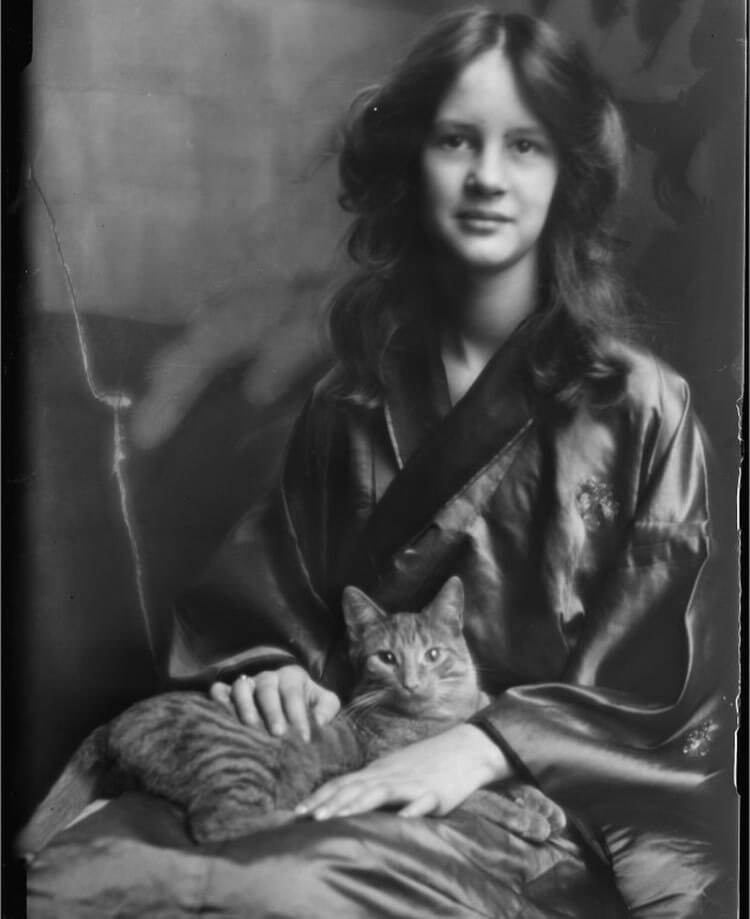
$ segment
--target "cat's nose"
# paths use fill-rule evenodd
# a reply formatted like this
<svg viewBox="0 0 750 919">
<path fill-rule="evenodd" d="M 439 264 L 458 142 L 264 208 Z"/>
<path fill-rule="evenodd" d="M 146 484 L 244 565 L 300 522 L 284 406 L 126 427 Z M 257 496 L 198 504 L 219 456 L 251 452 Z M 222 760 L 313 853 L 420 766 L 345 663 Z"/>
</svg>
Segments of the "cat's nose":
<svg viewBox="0 0 750 919">
<path fill-rule="evenodd" d="M 406 680 L 402 682 L 406 691 L 411 693 L 416 692 L 419 687 L 419 680 Z"/>
</svg>

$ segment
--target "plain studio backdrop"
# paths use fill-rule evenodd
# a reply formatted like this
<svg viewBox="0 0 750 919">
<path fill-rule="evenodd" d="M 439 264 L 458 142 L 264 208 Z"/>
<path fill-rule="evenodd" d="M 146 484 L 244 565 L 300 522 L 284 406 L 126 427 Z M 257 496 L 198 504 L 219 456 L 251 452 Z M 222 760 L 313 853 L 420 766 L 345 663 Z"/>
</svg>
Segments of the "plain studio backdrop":
<svg viewBox="0 0 750 919">
<path fill-rule="evenodd" d="M 273 478 L 292 418 L 327 360 L 321 305 L 343 258 L 334 155 L 338 121 L 356 90 L 375 81 L 408 46 L 427 18 L 456 4 L 431 0 L 134 0 L 34 0 L 33 59 L 24 71 L 22 159 L 13 201 L 25 224 L 25 269 L 17 292 L 11 368 L 21 375 L 23 450 L 5 495 L 25 510 L 18 538 L 6 543 L 6 564 L 15 588 L 4 612 L 24 693 L 14 692 L 12 718 L 18 722 L 6 806 L 14 823 L 25 817 L 86 731 L 135 699 L 156 691 L 171 598 L 196 572 L 241 513 L 261 500 Z M 642 340 L 687 377 L 713 448 L 715 532 L 728 557 L 726 597 L 716 599 L 728 621 L 727 673 L 730 692 L 736 673 L 737 584 L 735 522 L 739 449 L 737 405 L 742 375 L 744 4 L 737 0 L 522 0 L 503 7 L 541 15 L 582 40 L 617 91 L 632 137 L 632 178 L 619 230 Z"/>
</svg>

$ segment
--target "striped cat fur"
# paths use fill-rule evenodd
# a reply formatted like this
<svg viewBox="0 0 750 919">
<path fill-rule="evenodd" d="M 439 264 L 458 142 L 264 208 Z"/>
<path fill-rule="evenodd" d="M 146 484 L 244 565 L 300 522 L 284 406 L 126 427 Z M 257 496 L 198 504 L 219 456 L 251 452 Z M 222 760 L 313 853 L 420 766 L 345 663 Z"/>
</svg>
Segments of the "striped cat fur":
<svg viewBox="0 0 750 919">
<path fill-rule="evenodd" d="M 293 730 L 281 738 L 242 724 L 232 711 L 199 692 L 169 692 L 137 703 L 107 724 L 98 728 L 83 742 L 18 839 L 16 848 L 29 859 L 94 800 L 137 788 L 164 797 L 184 810 L 190 833 L 197 843 L 218 842 L 293 820 L 293 808 L 327 780 L 362 767 L 384 753 L 438 733 L 466 719 L 489 701 L 479 686 L 477 674 L 463 634 L 463 587 L 459 578 L 451 577 L 424 611 L 387 614 L 358 588 L 346 587 L 342 601 L 349 651 L 358 678 L 350 704 L 327 726 L 315 726 L 309 743 Z"/>
</svg>

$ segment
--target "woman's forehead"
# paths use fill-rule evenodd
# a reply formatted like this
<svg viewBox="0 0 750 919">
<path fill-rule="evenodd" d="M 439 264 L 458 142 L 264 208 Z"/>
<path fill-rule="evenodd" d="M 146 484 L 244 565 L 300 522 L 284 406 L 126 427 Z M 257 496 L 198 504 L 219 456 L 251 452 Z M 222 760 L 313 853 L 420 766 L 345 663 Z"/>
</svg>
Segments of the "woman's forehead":
<svg viewBox="0 0 750 919">
<path fill-rule="evenodd" d="M 523 99 L 512 65 L 500 48 L 494 48 L 480 54 L 462 70 L 438 106 L 435 120 L 484 124 L 496 122 L 512 123 L 514 127 L 541 128 L 541 122 Z"/>
</svg>

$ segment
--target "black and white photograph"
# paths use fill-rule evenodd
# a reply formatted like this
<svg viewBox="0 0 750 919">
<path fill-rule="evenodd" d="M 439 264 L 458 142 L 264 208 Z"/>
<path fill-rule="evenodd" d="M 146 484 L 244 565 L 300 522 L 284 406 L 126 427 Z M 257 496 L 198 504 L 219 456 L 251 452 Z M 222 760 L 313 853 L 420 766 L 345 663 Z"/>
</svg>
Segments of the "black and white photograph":
<svg viewBox="0 0 750 919">
<path fill-rule="evenodd" d="M 4 917 L 11 919 L 174 919 L 735 919 L 739 912 L 740 802 L 736 757 L 741 741 L 741 547 L 746 248 L 746 4 L 741 0 L 130 0 L 35 0 L 3 23 Z"/>
</svg>

